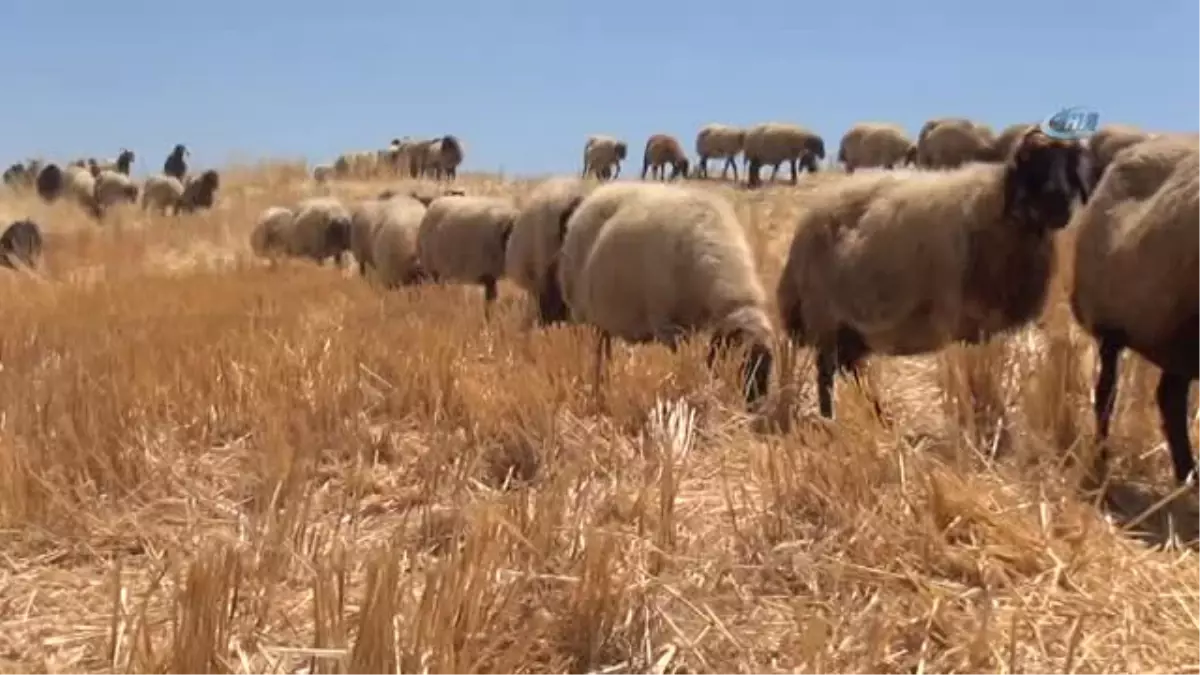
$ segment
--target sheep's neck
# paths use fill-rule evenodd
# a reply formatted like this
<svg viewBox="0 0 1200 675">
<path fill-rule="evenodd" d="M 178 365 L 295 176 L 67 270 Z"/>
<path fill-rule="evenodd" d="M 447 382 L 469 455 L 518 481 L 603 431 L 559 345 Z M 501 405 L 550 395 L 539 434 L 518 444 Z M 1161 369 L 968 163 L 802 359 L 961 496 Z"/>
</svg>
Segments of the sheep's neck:
<svg viewBox="0 0 1200 675">
<path fill-rule="evenodd" d="M 968 258 L 965 271 L 963 306 L 958 339 L 968 342 L 980 342 L 1007 330 L 1021 326 L 1035 319 L 1043 309 L 1054 264 L 1053 243 L 1048 232 L 1029 229 L 1014 231 L 1020 226 L 1015 223 L 1000 221 L 992 227 L 975 230 L 968 235 Z"/>
</svg>

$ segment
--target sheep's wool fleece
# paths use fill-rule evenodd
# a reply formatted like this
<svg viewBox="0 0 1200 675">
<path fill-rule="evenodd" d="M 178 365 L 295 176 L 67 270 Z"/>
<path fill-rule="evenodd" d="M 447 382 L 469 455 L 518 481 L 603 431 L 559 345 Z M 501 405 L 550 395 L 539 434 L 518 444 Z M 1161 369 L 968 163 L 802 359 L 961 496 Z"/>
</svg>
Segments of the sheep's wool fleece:
<svg viewBox="0 0 1200 675">
<path fill-rule="evenodd" d="M 485 277 L 496 279 L 503 276 L 505 263 L 504 230 L 512 226 L 517 214 L 515 206 L 505 198 L 479 196 L 444 196 L 431 203 L 422 220 L 418 237 L 418 248 L 423 265 L 442 278 L 474 283 Z"/>
<path fill-rule="evenodd" d="M 745 316 L 741 309 L 765 307 L 765 295 L 745 232 L 729 202 L 711 193 L 673 185 L 625 183 L 602 186 L 585 199 L 569 220 L 559 271 L 559 281 L 573 318 L 590 323 L 610 333 L 629 340 L 657 339 L 681 329 L 718 328 L 733 315 Z M 764 312 L 749 312 L 764 324 L 753 328 L 769 332 Z"/>
<path fill-rule="evenodd" d="M 1194 320 L 1197 311 L 1200 246 L 1200 145 L 1195 140 L 1175 137 L 1146 141 L 1118 152 L 1088 205 L 1076 215 L 1076 254 L 1071 304 L 1080 323 L 1089 328 L 1120 326 L 1134 346 L 1150 346 L 1162 341 L 1184 320 Z"/>
<path fill-rule="evenodd" d="M 818 186 L 808 192 L 778 288 L 779 309 L 785 316 L 801 310 L 808 337 L 832 337 L 843 324 L 857 331 L 873 351 L 898 355 L 928 352 L 958 337 L 966 311 L 982 326 L 989 319 L 986 308 L 965 308 L 963 283 L 972 233 L 999 233 L 986 239 L 998 245 L 1008 224 L 999 224 L 1004 204 L 1003 165 L 976 164 L 951 172 L 863 172 Z M 1046 239 L 1043 253 L 1049 257 L 1053 245 Z"/>
<path fill-rule="evenodd" d="M 572 200 L 585 197 L 593 188 L 591 184 L 573 177 L 559 177 L 549 179 L 537 185 L 525 200 L 517 217 L 508 243 L 505 260 L 505 275 L 526 291 L 536 293 L 541 290 L 553 260 L 561 245 L 559 236 L 560 220 Z"/>
</svg>

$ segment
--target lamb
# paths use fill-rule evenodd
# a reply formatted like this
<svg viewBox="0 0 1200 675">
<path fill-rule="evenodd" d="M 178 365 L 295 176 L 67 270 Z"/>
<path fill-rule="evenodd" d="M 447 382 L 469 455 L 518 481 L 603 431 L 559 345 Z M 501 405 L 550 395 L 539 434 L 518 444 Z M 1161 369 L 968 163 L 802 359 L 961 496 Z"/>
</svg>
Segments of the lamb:
<svg viewBox="0 0 1200 675">
<path fill-rule="evenodd" d="M 252 251 L 260 257 L 269 258 L 288 254 L 289 250 L 290 229 L 294 223 L 295 212 L 288 208 L 280 206 L 270 206 L 260 214 L 250 235 L 250 243 Z"/>
<path fill-rule="evenodd" d="M 170 210 L 175 209 L 184 192 L 184 186 L 178 179 L 171 176 L 159 175 L 146 178 L 141 193 L 141 205 L 144 210 L 151 209 L 165 214 Z"/>
<path fill-rule="evenodd" d="M 794 343 L 816 347 L 820 414 L 831 418 L 834 373 L 849 372 L 857 377 L 859 362 L 871 352 L 904 356 L 931 352 L 952 341 L 978 343 L 1033 320 L 1042 311 L 1054 262 L 1052 234 L 1068 224 L 1074 195 L 1086 203 L 1089 193 L 1080 171 L 1083 150 L 1079 143 L 1055 140 L 1035 129 L 1022 138 L 1007 164 L 979 163 L 944 172 L 863 172 L 813 188 L 807 195 L 776 292 L 783 325 Z"/>
<path fill-rule="evenodd" d="M 671 166 L 671 180 L 681 176 L 686 177 L 689 170 L 689 161 L 679 141 L 672 136 L 665 134 L 654 134 L 647 140 L 644 152 L 643 167 L 641 177 L 644 181 L 648 170 L 652 171 L 651 176 L 655 178 L 666 179 L 666 166 Z"/>
<path fill-rule="evenodd" d="M 139 192 L 139 188 L 129 175 L 115 171 L 101 170 L 95 179 L 94 195 L 97 203 L 102 211 L 115 204 L 123 202 L 136 203 Z"/>
<path fill-rule="evenodd" d="M 477 283 L 483 286 L 485 295 L 485 317 L 490 318 L 491 308 L 497 297 L 497 282 L 504 275 L 506 249 L 518 212 L 517 207 L 505 198 L 478 196 L 452 196 L 436 199 L 430 204 L 419 226 L 417 242 L 418 255 L 424 270 L 435 280 Z"/>
<path fill-rule="evenodd" d="M 295 216 L 291 226 L 283 230 L 286 253 L 292 256 L 308 258 L 320 264 L 328 258 L 334 258 L 344 262 L 344 254 L 350 250 L 351 213 L 341 201 L 333 197 L 320 196 L 304 199 L 295 207 Z"/>
<path fill-rule="evenodd" d="M 698 132 L 695 144 L 695 149 L 698 156 L 697 171 L 697 177 L 708 178 L 707 162 L 709 158 L 725 159 L 721 175 L 722 181 L 726 178 L 728 169 L 732 168 L 734 182 L 738 180 L 736 157 L 742 152 L 746 134 L 745 130 L 724 124 L 712 123 L 705 126 Z"/>
<path fill-rule="evenodd" d="M 217 170 L 210 169 L 205 171 L 197 177 L 190 178 L 184 186 L 184 190 L 176 204 L 176 213 L 191 213 L 199 210 L 210 209 L 214 206 L 215 194 L 221 184 Z"/>
<path fill-rule="evenodd" d="M 881 167 L 890 170 L 898 164 L 903 166 L 911 162 L 915 155 L 915 145 L 898 125 L 887 123 L 863 122 L 855 125 L 843 135 L 839 148 L 838 161 L 843 163 L 847 173 L 852 173 L 859 168 Z"/>
<path fill-rule="evenodd" d="M 162 173 L 178 180 L 183 181 L 187 173 L 187 163 L 184 156 L 190 156 L 188 149 L 182 144 L 176 144 L 164 162 Z"/>
<path fill-rule="evenodd" d="M 569 321 L 569 315 L 557 281 L 558 258 L 568 217 L 578 204 L 594 188 L 589 183 L 577 178 L 558 177 L 547 180 L 537 185 L 526 198 L 514 223 L 505 254 L 505 276 L 534 297 L 537 307 L 536 318 L 538 323 L 545 325 Z"/>
<path fill-rule="evenodd" d="M 826 153 L 824 141 L 820 136 L 802 126 L 786 123 L 771 122 L 752 126 L 746 133 L 743 150 L 746 163 L 747 187 L 754 188 L 762 184 L 758 173 L 763 165 L 773 165 L 771 180 L 776 180 L 781 162 L 789 161 L 791 169 L 791 183 L 795 183 L 798 178 L 798 163 L 812 173 L 818 171 L 817 160 L 824 160 Z"/>
<path fill-rule="evenodd" d="M 720 349 L 735 343 L 749 347 L 742 371 L 742 389 L 747 406 L 754 407 L 767 392 L 773 358 L 771 349 L 772 327 L 768 317 L 766 297 L 744 229 L 729 201 L 713 193 L 677 185 L 645 183 L 603 185 L 581 200 L 567 219 L 557 273 L 561 291 L 573 318 L 596 327 L 602 336 L 597 356 L 597 382 L 610 350 L 613 335 L 633 342 L 661 341 L 674 348 L 681 337 L 705 328 L 713 331 L 707 360 L 710 368 Z"/>
<path fill-rule="evenodd" d="M 586 178 L 591 173 L 601 180 L 614 179 L 620 175 L 620 162 L 627 158 L 627 146 L 625 142 L 614 137 L 605 135 L 592 135 L 587 138 L 584 149 L 582 178 Z"/>
<path fill-rule="evenodd" d="M 995 151 L 996 138 L 989 128 L 964 119 L 946 119 L 927 122 L 923 136 L 918 137 L 916 158 L 919 166 L 930 169 L 956 168 L 971 162 L 990 162 L 1000 160 Z"/>
<path fill-rule="evenodd" d="M 43 240 L 40 228 L 34 221 L 27 219 L 12 222 L 0 236 L 0 267 L 15 269 L 22 267 L 33 269 L 37 267 L 40 260 L 43 246 Z"/>
<path fill-rule="evenodd" d="M 1165 137 L 1130 145 L 1114 156 L 1088 205 L 1077 214 L 1074 273 L 1070 305 L 1077 322 L 1097 340 L 1100 365 L 1095 388 L 1094 411 L 1098 438 L 1107 439 L 1115 401 L 1119 356 L 1129 348 L 1162 369 L 1156 399 L 1178 482 L 1185 483 L 1196 468 L 1188 435 L 1188 389 L 1198 375 L 1200 303 L 1196 284 L 1200 271 L 1200 145 L 1195 138 Z"/>
</svg>

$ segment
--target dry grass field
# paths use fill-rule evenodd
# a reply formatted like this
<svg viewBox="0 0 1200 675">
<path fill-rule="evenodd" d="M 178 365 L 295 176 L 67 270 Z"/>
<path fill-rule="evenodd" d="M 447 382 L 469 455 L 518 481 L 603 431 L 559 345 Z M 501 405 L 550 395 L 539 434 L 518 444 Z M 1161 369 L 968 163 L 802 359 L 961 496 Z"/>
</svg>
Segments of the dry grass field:
<svg viewBox="0 0 1200 675">
<path fill-rule="evenodd" d="M 1092 344 L 1073 325 L 1060 285 L 1042 323 L 1001 342 L 914 359 L 875 359 L 867 377 L 886 405 L 881 422 L 858 387 L 839 383 L 836 426 L 817 419 L 812 358 L 807 351 L 783 353 L 765 420 L 744 416 L 728 358 L 710 375 L 700 339 L 675 354 L 662 347 L 617 345 L 602 401 L 591 390 L 593 336 L 580 328 L 529 332 L 527 301 L 508 285 L 489 325 L 478 287 L 427 287 L 383 293 L 348 271 L 293 261 L 272 269 L 250 256 L 247 235 L 258 211 L 314 193 L 301 168 L 265 165 L 228 169 L 215 210 L 181 218 L 149 217 L 132 207 L 98 227 L 70 207 L 4 194 L 0 217 L 34 216 L 48 232 L 43 277 L 0 275 L 0 671 L 68 672 L 1197 672 L 1200 643 L 1196 495 L 1176 491 L 1153 400 L 1157 371 L 1130 355 L 1125 362 L 1114 429 L 1113 481 L 1103 500 L 1081 488 L 1091 446 Z M 736 202 L 773 289 L 800 190 L 781 185 L 752 193 L 712 184 Z M 471 193 L 523 195 L 532 184 L 468 175 L 457 182 Z M 371 196 L 385 187 L 382 181 L 333 184 L 336 195 Z"/>
</svg>

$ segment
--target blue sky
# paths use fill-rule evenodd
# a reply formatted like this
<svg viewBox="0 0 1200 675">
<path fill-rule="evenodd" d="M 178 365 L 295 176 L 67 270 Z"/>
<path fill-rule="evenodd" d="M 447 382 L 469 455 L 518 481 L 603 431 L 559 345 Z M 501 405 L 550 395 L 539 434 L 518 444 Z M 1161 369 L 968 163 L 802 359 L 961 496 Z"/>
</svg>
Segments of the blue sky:
<svg viewBox="0 0 1200 675">
<path fill-rule="evenodd" d="M 197 0 L 174 3 L 157 0 L 0 0 L 0 43 L 4 48 L 0 159 L 6 164 L 32 154 L 61 158 L 83 155 L 113 156 L 122 145 L 139 153 L 135 173 L 156 172 L 173 143 L 188 143 L 195 163 L 212 166 L 232 159 L 283 156 L 324 162 L 343 150 L 382 147 L 394 136 L 457 134 L 467 143 L 466 169 L 532 174 L 575 170 L 588 133 L 613 133 L 628 140 L 637 165 L 645 137 L 656 132 L 676 133 L 690 150 L 696 130 L 707 122 L 793 121 L 818 130 L 832 147 L 851 123 L 872 119 L 896 121 L 915 131 L 929 116 L 964 115 L 994 124 L 1040 119 L 1064 105 L 1087 105 L 1100 111 L 1102 121 L 1123 121 L 1155 129 L 1198 129 L 1198 3 L 1194 0 L 1123 1 L 1011 0 L 978 3 L 961 0 L 727 1 L 707 0 L 440 0 L 292 0 Z"/>
</svg>

